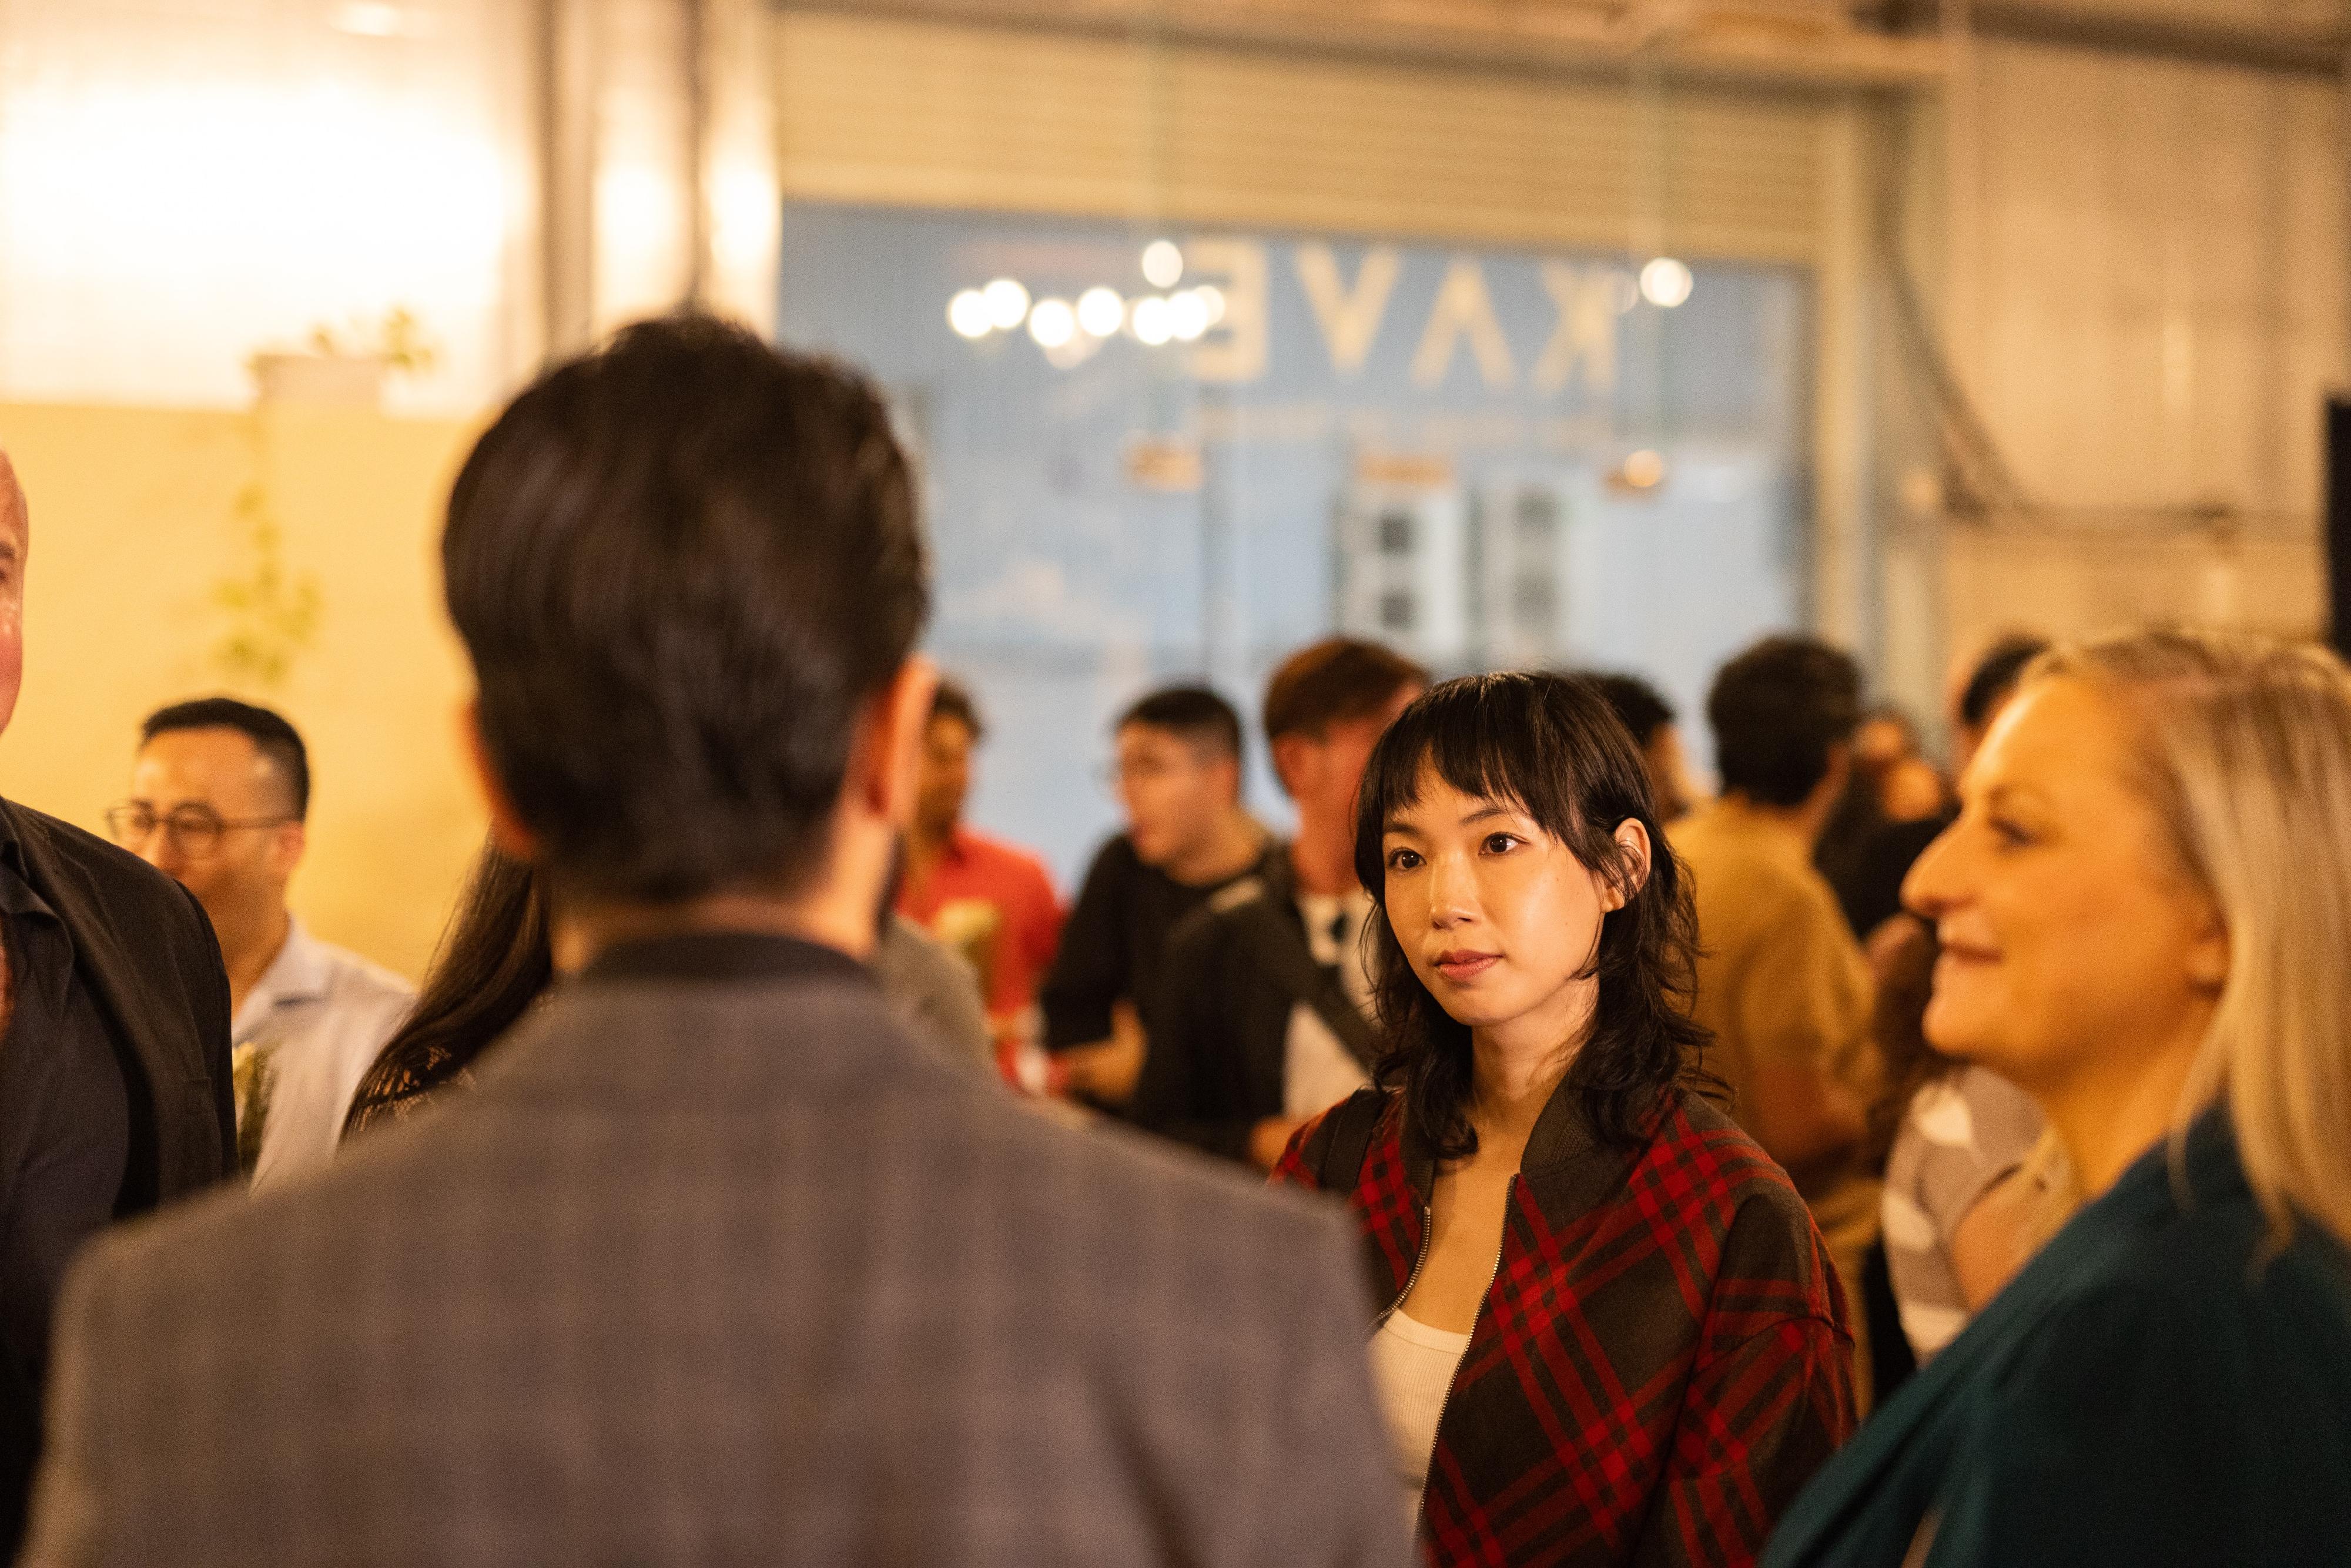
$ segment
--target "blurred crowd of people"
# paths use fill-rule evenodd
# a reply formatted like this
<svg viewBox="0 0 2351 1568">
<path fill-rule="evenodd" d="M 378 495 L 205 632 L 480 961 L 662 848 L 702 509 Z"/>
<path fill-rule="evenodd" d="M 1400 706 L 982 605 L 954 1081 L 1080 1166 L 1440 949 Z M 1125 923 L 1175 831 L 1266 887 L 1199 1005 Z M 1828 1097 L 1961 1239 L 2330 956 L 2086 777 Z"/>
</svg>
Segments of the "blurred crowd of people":
<svg viewBox="0 0 2351 1568">
<path fill-rule="evenodd" d="M 478 683 L 468 723 L 493 828 L 420 989 L 304 930 L 286 898 L 307 846 L 310 758 L 284 716 L 216 696 L 148 716 L 105 842 L 1 801 L 0 1527 L 35 1564 L 491 1562 L 1450 1564 L 2015 1564 L 2338 1561 L 2351 1538 L 2351 673 L 2318 647 L 2193 631 L 1993 646 L 1952 692 L 1946 767 L 1834 646 L 1774 635 L 1719 670 L 1702 715 L 1719 789 L 1696 786 L 1682 716 L 1635 674 L 1512 672 L 1445 679 L 1376 643 L 1334 636 L 1282 661 L 1253 717 L 1295 827 L 1278 834 L 1244 806 L 1249 721 L 1202 683 L 1140 695 L 1102 740 L 1123 819 L 1065 908 L 1040 859 L 967 820 L 987 731 L 982 698 L 917 653 L 930 591 L 915 488 L 878 397 L 857 375 L 692 317 L 638 326 L 528 389 L 482 437 L 454 487 L 443 547 L 449 608 Z M 0 455 L 0 725 L 18 685 L 31 508 Z"/>
</svg>

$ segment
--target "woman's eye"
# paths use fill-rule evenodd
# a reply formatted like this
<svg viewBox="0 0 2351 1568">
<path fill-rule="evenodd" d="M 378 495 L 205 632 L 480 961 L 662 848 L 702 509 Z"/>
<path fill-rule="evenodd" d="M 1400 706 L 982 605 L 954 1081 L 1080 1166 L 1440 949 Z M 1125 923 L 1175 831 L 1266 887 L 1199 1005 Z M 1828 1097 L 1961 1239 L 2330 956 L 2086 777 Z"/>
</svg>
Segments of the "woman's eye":
<svg viewBox="0 0 2351 1568">
<path fill-rule="evenodd" d="M 1506 853 L 1521 841 L 1516 835 L 1504 832 L 1497 832 L 1489 835 L 1484 841 L 1484 847 L 1487 852 L 1493 854 Z"/>
<path fill-rule="evenodd" d="M 1389 852 L 1386 862 L 1388 870 L 1392 872 L 1411 871 L 1420 863 L 1420 857 L 1416 852 L 1408 849 L 1398 849 Z"/>
<path fill-rule="evenodd" d="M 1996 817 L 1990 820 L 1989 826 L 1995 836 L 2005 847 L 2018 847 L 2032 841 L 2031 833 L 2014 822 Z"/>
</svg>

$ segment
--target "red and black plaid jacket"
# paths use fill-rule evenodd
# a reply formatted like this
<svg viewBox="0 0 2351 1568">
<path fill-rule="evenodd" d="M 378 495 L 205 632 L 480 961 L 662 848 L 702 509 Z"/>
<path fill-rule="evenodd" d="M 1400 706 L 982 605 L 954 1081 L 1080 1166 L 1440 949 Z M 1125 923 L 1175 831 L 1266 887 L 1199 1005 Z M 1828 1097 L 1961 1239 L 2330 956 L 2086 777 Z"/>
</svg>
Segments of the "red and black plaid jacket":
<svg viewBox="0 0 2351 1568">
<path fill-rule="evenodd" d="M 1620 1564 L 1739 1566 L 1754 1562 L 1781 1511 L 1855 1427 L 1850 1339 L 1842 1291 L 1810 1215 L 1782 1170 L 1723 1113 L 1703 1101 L 1679 1094 L 1658 1113 L 1647 1145 L 1628 1152 L 1598 1140 L 1574 1092 L 1562 1088 L 1542 1113 L 1512 1184 L 1499 1265 L 1440 1417 L 1422 1511 L 1422 1551 L 1435 1568 Z M 1426 1239 L 1434 1166 L 1405 1137 L 1400 1100 L 1381 1108 L 1358 1173 L 1327 1168 L 1343 1108 L 1323 1114 L 1294 1137 L 1274 1177 L 1312 1188 L 1353 1181 L 1347 1198 L 1364 1231 L 1380 1300 L 1389 1311 L 1405 1294 Z"/>
</svg>

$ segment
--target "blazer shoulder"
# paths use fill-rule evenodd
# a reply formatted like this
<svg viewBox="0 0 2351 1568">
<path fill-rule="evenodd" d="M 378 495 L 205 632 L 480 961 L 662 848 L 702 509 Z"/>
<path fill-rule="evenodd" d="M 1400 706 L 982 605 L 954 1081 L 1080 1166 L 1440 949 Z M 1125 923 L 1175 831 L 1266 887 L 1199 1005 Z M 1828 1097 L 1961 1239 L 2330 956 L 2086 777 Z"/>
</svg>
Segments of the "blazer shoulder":
<svg viewBox="0 0 2351 1568">
<path fill-rule="evenodd" d="M 104 885 L 109 893 L 132 893 L 176 905 L 177 883 L 141 859 L 92 833 L 57 818 L 12 800 L 0 800 L 0 807 L 25 848 L 28 863 L 38 869 L 43 863 L 68 865 Z"/>
</svg>

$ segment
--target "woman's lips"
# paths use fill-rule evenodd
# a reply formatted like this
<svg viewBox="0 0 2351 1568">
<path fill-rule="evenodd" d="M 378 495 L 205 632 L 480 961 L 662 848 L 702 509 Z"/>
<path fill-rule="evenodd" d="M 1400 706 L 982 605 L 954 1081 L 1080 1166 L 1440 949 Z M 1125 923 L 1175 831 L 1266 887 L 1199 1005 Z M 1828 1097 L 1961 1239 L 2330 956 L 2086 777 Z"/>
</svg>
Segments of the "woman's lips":
<svg viewBox="0 0 2351 1568">
<path fill-rule="evenodd" d="M 1499 955 L 1487 953 L 1447 952 L 1439 955 L 1434 961 L 1433 967 L 1447 978 L 1458 984 L 1475 978 L 1500 961 Z"/>
</svg>

